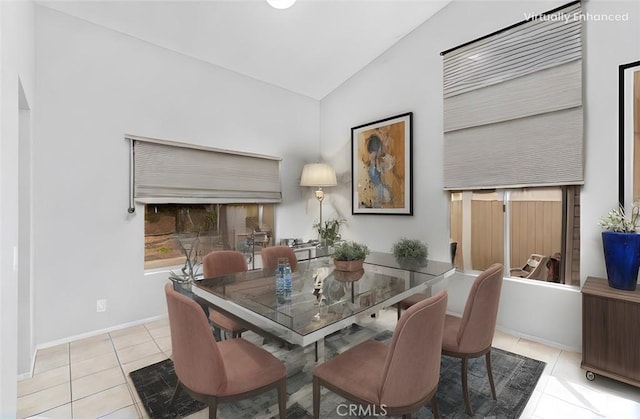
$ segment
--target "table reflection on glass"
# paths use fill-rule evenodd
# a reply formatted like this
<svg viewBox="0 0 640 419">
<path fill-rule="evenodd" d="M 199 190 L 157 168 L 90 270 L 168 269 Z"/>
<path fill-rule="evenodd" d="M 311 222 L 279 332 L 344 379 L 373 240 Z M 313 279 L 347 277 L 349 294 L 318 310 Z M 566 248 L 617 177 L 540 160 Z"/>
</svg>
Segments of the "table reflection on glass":
<svg viewBox="0 0 640 419">
<path fill-rule="evenodd" d="M 358 318 L 369 315 L 394 304 L 413 294 L 427 291 L 435 283 L 453 274 L 455 268 L 449 263 L 428 260 L 420 266 L 400 266 L 390 254 L 373 252 L 365 261 L 364 268 L 361 272 L 341 272 L 335 270 L 331 257 L 321 257 L 298 263 L 297 270 L 293 275 L 293 287 L 291 295 L 286 298 L 275 294 L 275 272 L 266 270 L 254 271 L 198 280 L 191 289 L 194 294 L 223 312 L 231 315 L 258 329 L 292 344 L 303 346 L 316 344 L 316 358 L 321 361 L 324 357 L 324 337 L 354 323 Z"/>
</svg>

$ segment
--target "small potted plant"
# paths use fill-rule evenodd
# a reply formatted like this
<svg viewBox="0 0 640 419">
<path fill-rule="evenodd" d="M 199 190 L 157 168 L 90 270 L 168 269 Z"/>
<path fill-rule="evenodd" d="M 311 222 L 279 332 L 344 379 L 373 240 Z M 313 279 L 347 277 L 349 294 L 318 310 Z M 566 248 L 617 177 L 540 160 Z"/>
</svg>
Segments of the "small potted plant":
<svg viewBox="0 0 640 419">
<path fill-rule="evenodd" d="M 321 241 L 321 245 L 325 247 L 332 246 L 337 242 L 341 240 L 341 236 L 339 232 L 340 225 L 346 221 L 344 220 L 331 219 L 324 221 L 323 226 L 318 222 L 312 226 L 318 231 L 319 237 Z"/>
<path fill-rule="evenodd" d="M 427 245 L 419 240 L 415 239 L 402 238 L 392 245 L 392 253 L 401 267 L 408 269 L 418 269 L 426 265 L 428 252 Z"/>
<path fill-rule="evenodd" d="M 333 259 L 337 271 L 358 271 L 363 269 L 363 263 L 366 257 L 369 253 L 369 248 L 365 245 L 350 241 L 345 241 L 336 246 L 333 253 Z"/>
<path fill-rule="evenodd" d="M 340 282 L 353 282 L 357 281 L 363 277 L 364 273 L 364 269 L 360 269 L 355 271 L 341 271 L 336 269 L 334 272 L 334 278 Z"/>
<path fill-rule="evenodd" d="M 399 259 L 405 259 L 426 260 L 428 253 L 427 245 L 419 240 L 415 239 L 402 238 L 394 243 L 392 247 L 392 251 L 395 257 Z"/>
<path fill-rule="evenodd" d="M 638 202 L 633 202 L 630 215 L 625 214 L 624 209 L 620 207 L 612 210 L 605 216 L 600 219 L 600 226 L 606 231 L 602 231 L 603 248 L 608 281 L 611 287 L 626 290 L 636 290 L 638 272 L 640 265 L 640 236 L 637 232 L 640 222 L 640 208 Z"/>
</svg>

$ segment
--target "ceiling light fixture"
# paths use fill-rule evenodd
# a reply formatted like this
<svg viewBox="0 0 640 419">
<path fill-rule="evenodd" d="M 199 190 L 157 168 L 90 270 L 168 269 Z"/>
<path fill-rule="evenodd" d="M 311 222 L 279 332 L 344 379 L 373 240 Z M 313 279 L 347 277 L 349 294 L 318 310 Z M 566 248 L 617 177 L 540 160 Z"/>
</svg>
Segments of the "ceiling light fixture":
<svg viewBox="0 0 640 419">
<path fill-rule="evenodd" d="M 286 9 L 290 7 L 294 4 L 296 0 L 267 0 L 267 3 L 272 7 L 278 9 Z"/>
</svg>

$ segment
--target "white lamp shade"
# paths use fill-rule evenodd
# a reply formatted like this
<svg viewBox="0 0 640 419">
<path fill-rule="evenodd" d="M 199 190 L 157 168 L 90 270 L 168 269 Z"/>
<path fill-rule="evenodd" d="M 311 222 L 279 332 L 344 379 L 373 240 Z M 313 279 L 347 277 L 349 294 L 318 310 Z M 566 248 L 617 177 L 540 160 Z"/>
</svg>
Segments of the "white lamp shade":
<svg viewBox="0 0 640 419">
<path fill-rule="evenodd" d="M 290 7 L 294 4 L 296 0 L 267 0 L 267 3 L 272 7 L 278 9 L 286 9 Z"/>
<path fill-rule="evenodd" d="M 306 164 L 303 169 L 300 184 L 301 186 L 324 187 L 337 186 L 336 173 L 332 167 L 323 163 L 314 163 L 312 164 Z"/>
</svg>

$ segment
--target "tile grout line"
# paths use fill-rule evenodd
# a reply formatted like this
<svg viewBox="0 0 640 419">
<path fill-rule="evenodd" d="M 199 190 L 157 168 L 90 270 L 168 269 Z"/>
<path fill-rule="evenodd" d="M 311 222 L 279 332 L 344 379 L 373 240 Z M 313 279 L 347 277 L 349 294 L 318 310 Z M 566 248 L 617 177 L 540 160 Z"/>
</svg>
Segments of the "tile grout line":
<svg viewBox="0 0 640 419">
<path fill-rule="evenodd" d="M 139 418 L 143 418 L 144 416 L 141 411 L 139 404 L 136 399 L 137 391 L 132 387 L 127 379 L 126 373 L 124 371 L 123 365 L 113 342 L 112 340 L 112 345 L 114 346 L 114 350 L 116 353 L 116 357 L 118 361 L 118 364 L 125 380 L 126 385 L 133 402 L 133 405 L 137 413 Z M 164 354 L 164 353 L 159 346 L 155 340 L 153 336 L 149 331 L 146 324 L 143 324 L 144 329 L 149 335 L 156 346 L 160 352 L 160 353 Z M 133 393 L 136 392 L 136 394 Z"/>
<path fill-rule="evenodd" d="M 546 394 L 546 389 L 549 381 L 550 380 L 546 379 L 539 390 L 540 392 L 540 396 L 531 407 L 532 413 L 532 418 L 537 418 L 536 412 L 540 403 L 541 397 Z M 555 357 L 554 357 L 553 361 L 548 363 L 550 367 L 548 377 L 553 377 L 553 372 L 557 364 L 561 354 L 562 350 L 561 349 Z M 516 345 L 521 342 L 526 343 L 527 340 L 519 337 L 516 343 Z M 544 372 L 540 377 L 538 384 L 540 384 L 540 379 L 542 379 L 544 375 Z M 531 397 L 528 403 L 531 402 Z M 539 386 L 536 384 L 536 388 Z"/>
<path fill-rule="evenodd" d="M 70 408 L 71 419 L 73 419 L 74 412 L 73 411 L 73 395 L 72 374 L 72 369 L 71 348 L 71 343 L 67 343 L 68 356 L 69 368 L 69 390 L 70 398 L 69 402 Z"/>
<path fill-rule="evenodd" d="M 139 414 L 136 405 L 135 397 L 132 393 L 126 378 L 118 352 L 113 341 L 113 337 L 112 337 L 111 333 L 108 333 L 110 343 L 115 354 L 121 374 L 124 380 L 124 384 L 126 385 L 128 391 L 131 398 L 132 403 L 138 414 Z M 121 409 L 122 408 L 117 409 L 109 412 L 102 416 L 102 417 L 110 415 Z M 114 389 L 117 386 L 109 387 Z M 104 392 L 109 389 L 105 389 Z"/>
<path fill-rule="evenodd" d="M 549 377 L 553 377 L 562 378 L 562 373 L 563 369 L 560 363 L 564 353 L 570 354 L 573 352 L 555 348 L 551 349 L 557 349 L 556 354 L 549 358 Z M 71 408 L 71 418 L 75 417 L 73 409 L 73 388 L 71 378 L 74 370 L 70 369 L 74 367 L 72 364 L 70 350 L 70 344 L 67 344 L 69 368 L 69 380 L 71 399 L 69 403 Z M 548 382 L 545 382 L 543 388 L 539 390 L 542 393 L 551 396 L 555 399 L 576 407 L 589 410 L 594 413 L 599 413 L 590 408 L 576 404 L 571 401 L 546 392 L 548 386 Z M 144 417 L 141 404 L 137 402 L 134 392 L 135 388 L 127 381 L 125 376 L 125 381 L 135 409 L 139 417 Z M 125 374 L 123 365 L 116 349 L 113 338 L 109 335 L 111 349 L 115 351 L 116 359 L 121 370 L 121 374 Z M 539 399 L 529 412 L 529 418 L 535 418 L 540 419 L 542 411 L 538 411 L 538 405 L 540 401 Z M 149 327 L 145 324 L 145 330 L 149 333 L 157 348 L 160 349 L 160 352 L 166 356 L 166 352 L 161 349 L 159 344 L 156 339 L 151 333 Z M 518 337 L 514 341 L 521 344 L 530 342 L 529 340 Z M 520 354 L 520 353 L 513 344 L 509 351 Z M 574 364 L 572 361 L 572 369 L 575 369 Z M 561 376 L 554 375 L 561 372 Z M 389 329 L 384 326 L 385 331 Z M 108 414 L 106 415 L 112 414 L 117 410 Z M 160 339 L 164 339 L 164 336 L 159 338 Z M 62 406 L 65 404 L 55 407 L 56 408 Z M 543 354 L 547 352 L 544 350 Z M 378 325 L 377 321 L 375 324 Z M 77 363 L 75 365 L 77 368 Z"/>
<path fill-rule="evenodd" d="M 70 344 L 66 342 L 68 358 L 69 376 L 69 391 L 70 397 L 68 403 L 64 403 L 57 406 L 50 407 L 45 410 L 36 413 L 31 416 L 37 416 L 47 411 L 59 408 L 69 403 L 71 409 L 71 402 L 72 398 L 71 393 L 71 369 L 70 348 Z M 33 393 L 29 393 L 31 395 L 47 389 L 43 389 Z M 39 375 L 47 371 L 41 371 Z M 37 375 L 35 372 L 32 378 L 33 378 Z M 72 415 L 73 418 L 73 412 Z"/>
<path fill-rule="evenodd" d="M 127 384 L 128 389 L 130 393 L 134 403 L 134 408 L 135 408 L 139 418 L 143 418 L 144 416 L 142 410 L 144 407 L 140 405 L 136 399 L 137 392 L 134 386 L 130 382 L 126 380 L 126 375 L 125 380 Z M 156 346 L 161 351 L 159 352 L 164 354 L 155 341 L 155 339 L 148 329 L 147 324 L 143 324 L 146 331 L 150 336 Z M 120 363 L 121 368 L 124 374 L 124 369 Z"/>
<path fill-rule="evenodd" d="M 601 412 L 593 408 L 578 404 L 566 399 L 559 397 L 554 394 L 545 392 L 544 394 L 563 403 L 565 403 L 577 408 L 590 411 L 590 412 L 602 417 L 609 417 L 607 416 Z M 534 411 L 534 416 L 535 414 L 535 409 Z M 536 408 L 537 410 L 537 405 Z"/>
</svg>

